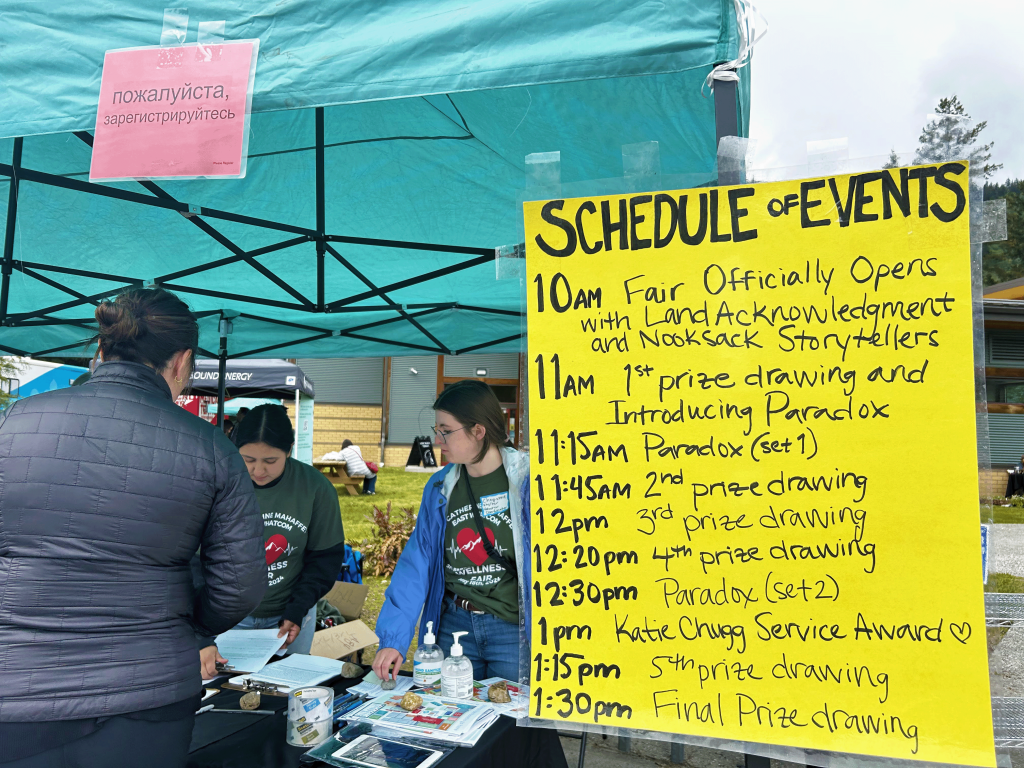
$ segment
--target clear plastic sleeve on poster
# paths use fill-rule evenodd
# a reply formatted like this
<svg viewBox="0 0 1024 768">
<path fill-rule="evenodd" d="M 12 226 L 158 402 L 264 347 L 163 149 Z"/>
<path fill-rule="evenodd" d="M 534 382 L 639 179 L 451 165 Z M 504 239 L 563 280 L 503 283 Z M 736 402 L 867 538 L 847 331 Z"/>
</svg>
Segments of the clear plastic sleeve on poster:
<svg viewBox="0 0 1024 768">
<path fill-rule="evenodd" d="M 582 634 L 586 627 L 537 626 L 533 567 L 547 564 L 548 552 L 535 552 L 527 530 L 527 545 L 524 549 L 525 568 L 520 578 L 522 605 L 520 683 L 525 687 L 531 684 L 531 664 L 537 667 L 544 679 L 559 680 L 558 666 L 570 671 L 539 698 L 537 689 L 531 690 L 530 716 L 517 721 L 518 725 L 669 742 L 742 753 L 807 765 L 864 768 L 921 765 L 919 758 L 880 757 L 621 726 L 540 717 L 552 703 L 556 709 L 575 707 L 573 687 L 579 688 L 581 668 L 593 675 L 595 664 L 572 655 L 590 653 Z M 720 144 L 716 172 L 684 175 L 662 175 L 656 141 L 623 146 L 623 178 L 571 182 L 552 172 L 554 166 L 527 159 L 526 189 L 519 196 L 520 205 L 528 201 L 710 188 L 729 182 L 751 184 L 873 172 L 885 166 L 890 157 L 849 157 L 847 139 L 808 142 L 808 165 L 784 168 L 756 168 L 750 163 L 752 146 L 744 139 L 731 137 Z M 977 451 L 979 472 L 989 468 L 989 441 L 986 408 L 984 317 L 981 270 L 982 242 L 1006 238 L 1005 201 L 982 201 L 982 185 L 972 178 L 969 187 L 971 287 L 974 364 L 974 392 L 977 414 Z M 542 373 L 529 354 L 527 298 L 538 291 L 523 263 L 517 263 L 514 272 L 500 263 L 509 256 L 496 256 L 497 273 L 508 278 L 519 277 L 523 323 L 520 420 L 523 426 L 523 449 L 529 449 L 533 436 L 530 398 L 531 378 Z M 997 670 L 990 668 L 997 748 L 1010 743 L 999 736 L 1010 724 L 1024 733 L 1024 708 L 1017 723 L 1013 710 L 1000 695 L 1007 687 L 996 678 Z M 530 645 L 535 630 L 545 632 L 549 645 L 541 653 Z M 928 158 L 927 163 L 955 162 L 968 159 L 956 153 L 948 157 Z M 534 521 L 541 503 L 532 487 L 530 517 Z M 613 674 L 615 658 L 602 658 L 603 673 Z M 981 521 L 992 523 L 992 506 L 981 506 Z M 636 643 L 618 644 L 620 653 L 638 652 Z M 1023 678 L 1009 687 L 1019 696 L 1024 690 Z M 685 730 L 685 720 L 672 720 L 672 729 Z M 989 547 L 998 550 L 999 536 L 992 537 Z M 913 164 L 913 158 L 901 156 L 901 166 Z M 1024 601 L 1020 601 L 1019 618 L 1024 623 Z M 559 641 L 557 656 L 552 656 L 556 633 Z M 931 762 L 935 765 L 957 765 L 962 763 Z M 569 399 L 563 407 L 570 410 L 574 403 Z M 638 261 L 637 275 L 645 271 Z M 625 682 L 622 695 L 629 696 Z M 984 637 L 983 628 L 974 628 Z M 568 703 L 562 692 L 569 692 Z"/>
</svg>

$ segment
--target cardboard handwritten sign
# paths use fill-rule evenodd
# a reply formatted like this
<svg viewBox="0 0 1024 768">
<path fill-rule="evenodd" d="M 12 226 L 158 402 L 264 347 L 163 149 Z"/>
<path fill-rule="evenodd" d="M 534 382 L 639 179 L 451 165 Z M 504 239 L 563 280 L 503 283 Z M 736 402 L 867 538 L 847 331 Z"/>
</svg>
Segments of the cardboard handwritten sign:
<svg viewBox="0 0 1024 768">
<path fill-rule="evenodd" d="M 769 184 L 525 203 L 532 463 L 532 716 L 882 757 L 982 766 L 995 766 L 979 549 L 967 165 L 949 164 Z M 927 467 L 934 484 L 917 481 L 914 467 Z"/>
<path fill-rule="evenodd" d="M 91 182 L 139 178 L 192 178 L 205 177 L 240 178 L 245 176 L 248 139 L 248 127 L 259 40 L 246 40 L 207 45 L 202 44 L 110 50 L 105 53 L 90 172 Z"/>
<path fill-rule="evenodd" d="M 333 659 L 339 659 L 361 649 L 379 642 L 378 636 L 360 620 L 356 620 L 315 632 L 310 654 Z"/>
</svg>

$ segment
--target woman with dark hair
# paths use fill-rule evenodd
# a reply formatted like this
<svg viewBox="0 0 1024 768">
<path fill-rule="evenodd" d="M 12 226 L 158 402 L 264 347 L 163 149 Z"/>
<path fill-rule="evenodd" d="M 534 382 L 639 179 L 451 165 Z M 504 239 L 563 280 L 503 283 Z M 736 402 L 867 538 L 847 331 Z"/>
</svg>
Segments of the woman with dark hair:
<svg viewBox="0 0 1024 768">
<path fill-rule="evenodd" d="M 199 336 L 197 321 L 183 301 L 163 289 L 131 289 L 97 306 L 99 363 L 88 381 L 79 386 L 47 392 L 16 402 L 0 418 L 0 495 L 4 500 L 0 525 L 0 649 L 0 763 L 7 768 L 96 765 L 156 768 L 184 765 L 201 693 L 198 635 L 214 635 L 228 629 L 258 605 L 266 588 L 260 514 L 242 459 L 221 431 L 174 404 L 189 380 Z M 200 547 L 203 588 L 193 589 L 190 559 Z"/>
<path fill-rule="evenodd" d="M 285 409 L 279 405 L 268 404 L 253 408 L 235 428 L 233 439 L 249 472 L 263 519 L 268 588 L 261 604 L 236 626 L 240 629 L 278 628 L 283 650 L 293 653 L 309 653 L 315 628 L 317 601 L 332 588 L 344 560 L 344 532 L 337 492 L 329 480 L 317 469 L 290 457 L 294 439 L 292 423 Z M 214 645 L 202 650 L 204 669 L 212 671 L 220 657 Z"/>
<path fill-rule="evenodd" d="M 519 575 L 529 554 L 524 542 L 530 520 L 527 500 L 528 458 L 510 446 L 500 405 L 491 389 L 483 382 L 465 379 L 447 388 L 434 402 L 436 444 L 450 463 L 425 488 L 416 527 L 397 564 L 376 627 L 381 643 L 372 667 L 380 678 L 396 676 L 419 619 L 421 644 L 428 621 L 438 628 L 437 641 L 448 656 L 455 631 L 469 631 L 461 640 L 465 655 L 473 662 L 475 680 L 496 676 L 518 681 L 520 670 L 519 618 L 525 606 L 521 600 Z"/>
<path fill-rule="evenodd" d="M 362 476 L 364 493 L 368 495 L 375 495 L 377 476 L 367 465 L 362 456 L 359 447 L 353 444 L 351 440 L 345 439 L 342 444 L 340 453 L 342 458 L 346 463 L 346 471 L 349 476 L 355 477 Z"/>
</svg>

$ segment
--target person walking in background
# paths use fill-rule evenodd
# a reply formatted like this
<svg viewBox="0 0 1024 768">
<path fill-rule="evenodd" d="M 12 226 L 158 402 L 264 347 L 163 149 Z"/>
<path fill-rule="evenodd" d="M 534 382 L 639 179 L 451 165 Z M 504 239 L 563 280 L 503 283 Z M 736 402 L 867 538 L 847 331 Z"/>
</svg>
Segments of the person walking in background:
<svg viewBox="0 0 1024 768">
<path fill-rule="evenodd" d="M 290 457 L 294 436 L 291 420 L 283 406 L 268 404 L 255 407 L 234 429 L 234 441 L 249 473 L 263 518 L 267 592 L 259 606 L 236 626 L 240 629 L 278 628 L 283 648 L 292 653 L 309 654 L 315 629 L 317 601 L 332 588 L 344 562 L 345 540 L 337 491 L 321 471 Z M 201 651 L 205 673 L 212 677 L 217 662 L 231 661 L 221 657 L 212 642 Z"/>
<path fill-rule="evenodd" d="M 85 384 L 40 394 L 14 403 L 0 418 L 0 595 L 0 765 L 11 768 L 99 765 L 157 768 L 184 766 L 201 693 L 198 635 L 214 635 L 228 629 L 258 605 L 266 588 L 261 518 L 243 460 L 220 430 L 174 404 L 190 377 L 199 334 L 196 319 L 178 297 L 162 289 L 131 289 L 97 307 L 99 365 Z M 199 548 L 205 587 L 193 590 L 190 560 Z"/>
<path fill-rule="evenodd" d="M 341 460 L 346 461 L 346 472 L 351 477 L 363 476 L 363 492 L 368 495 L 375 495 L 375 490 L 377 479 L 376 468 L 371 469 L 362 457 L 360 448 L 353 444 L 351 440 L 344 439 L 340 453 Z"/>
</svg>

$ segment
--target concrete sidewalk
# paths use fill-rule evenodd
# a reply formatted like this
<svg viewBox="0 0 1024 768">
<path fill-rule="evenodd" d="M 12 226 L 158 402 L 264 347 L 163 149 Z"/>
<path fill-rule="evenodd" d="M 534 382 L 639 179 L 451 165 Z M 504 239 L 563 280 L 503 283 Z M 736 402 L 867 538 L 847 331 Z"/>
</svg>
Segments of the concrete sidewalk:
<svg viewBox="0 0 1024 768">
<path fill-rule="evenodd" d="M 669 742 L 632 739 L 630 752 L 619 752 L 617 736 L 604 737 L 596 734 L 588 734 L 585 761 L 585 768 L 650 768 L 654 766 L 684 766 L 688 768 L 745 768 L 745 756 L 738 753 L 692 746 L 684 746 L 684 762 L 672 763 L 670 759 L 671 748 Z M 580 743 L 578 739 L 562 737 L 561 742 L 569 768 L 577 768 Z M 771 760 L 771 768 L 798 768 L 796 763 Z"/>
</svg>

